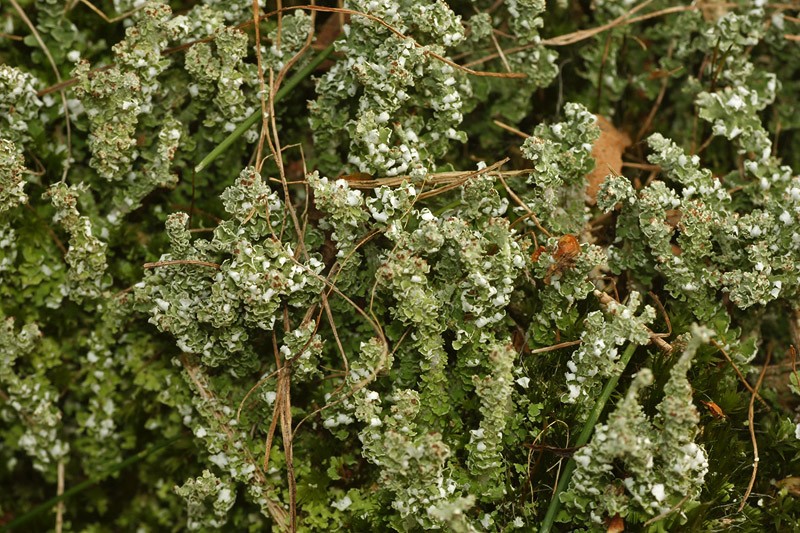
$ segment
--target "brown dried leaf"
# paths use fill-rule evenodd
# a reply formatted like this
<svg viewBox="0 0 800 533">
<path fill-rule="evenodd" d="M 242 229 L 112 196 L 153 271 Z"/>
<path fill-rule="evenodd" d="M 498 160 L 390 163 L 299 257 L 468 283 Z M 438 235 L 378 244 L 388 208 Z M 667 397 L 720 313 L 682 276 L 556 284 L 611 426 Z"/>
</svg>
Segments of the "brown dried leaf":
<svg viewBox="0 0 800 533">
<path fill-rule="evenodd" d="M 612 123 L 602 116 L 597 115 L 598 125 L 600 129 L 600 136 L 594 144 L 592 150 L 592 155 L 595 160 L 595 168 L 587 177 L 588 184 L 586 189 L 587 203 L 594 205 L 596 201 L 596 196 L 600 186 L 612 171 L 617 174 L 621 174 L 622 168 L 622 155 L 626 148 L 631 145 L 631 140 L 627 133 L 616 129 Z"/>
<path fill-rule="evenodd" d="M 730 11 L 730 4 L 725 0 L 701 0 L 696 3 L 696 5 L 702 12 L 703 17 L 706 22 L 714 23 Z"/>
<path fill-rule="evenodd" d="M 625 529 L 625 524 L 624 519 L 618 514 L 614 516 L 614 517 L 607 521 L 607 533 L 622 533 Z"/>
<path fill-rule="evenodd" d="M 332 13 L 325 21 L 316 35 L 315 49 L 323 49 L 325 48 L 338 38 L 342 31 L 343 23 L 349 22 L 350 14 Z"/>
<path fill-rule="evenodd" d="M 775 481 L 775 485 L 780 489 L 786 489 L 788 493 L 796 497 L 800 497 L 800 477 L 794 476 L 790 476 L 776 482 Z"/>
</svg>

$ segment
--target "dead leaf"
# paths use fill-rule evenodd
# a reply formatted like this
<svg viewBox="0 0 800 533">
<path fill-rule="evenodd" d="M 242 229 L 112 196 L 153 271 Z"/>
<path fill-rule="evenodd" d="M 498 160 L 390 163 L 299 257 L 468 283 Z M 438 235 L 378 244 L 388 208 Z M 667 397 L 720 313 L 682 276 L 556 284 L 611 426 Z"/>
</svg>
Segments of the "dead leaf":
<svg viewBox="0 0 800 533">
<path fill-rule="evenodd" d="M 586 189 L 587 203 L 594 206 L 598 189 L 610 173 L 622 174 L 622 155 L 626 148 L 631 145 L 631 140 L 628 134 L 615 128 L 613 124 L 604 117 L 597 115 L 597 124 L 600 129 L 600 136 L 594 144 L 592 150 L 592 156 L 595 160 L 595 168 L 587 177 L 588 184 Z"/>
<path fill-rule="evenodd" d="M 324 23 L 316 35 L 315 49 L 323 49 L 325 48 L 338 38 L 342 31 L 343 24 L 349 22 L 350 14 L 332 13 Z"/>
<path fill-rule="evenodd" d="M 614 516 L 614 517 L 607 521 L 607 533 L 620 533 L 625 530 L 625 526 L 624 519 L 618 514 Z"/>
<path fill-rule="evenodd" d="M 794 476 L 790 476 L 776 482 L 775 481 L 775 485 L 780 489 L 786 489 L 788 493 L 796 497 L 800 496 L 800 477 Z"/>
<path fill-rule="evenodd" d="M 697 2 L 697 6 L 702 12 L 703 17 L 706 22 L 714 23 L 730 11 L 730 4 L 725 0 L 702 0 Z"/>
</svg>

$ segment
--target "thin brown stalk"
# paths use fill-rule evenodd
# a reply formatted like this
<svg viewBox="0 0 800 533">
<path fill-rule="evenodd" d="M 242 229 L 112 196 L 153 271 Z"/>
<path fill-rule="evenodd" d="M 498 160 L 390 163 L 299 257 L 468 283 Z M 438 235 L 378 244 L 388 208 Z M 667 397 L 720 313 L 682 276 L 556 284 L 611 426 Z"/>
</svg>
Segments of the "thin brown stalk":
<svg viewBox="0 0 800 533">
<path fill-rule="evenodd" d="M 402 39 L 411 39 L 415 46 L 419 48 L 424 48 L 421 44 L 407 36 L 379 17 L 367 13 L 349 9 L 311 5 L 302 5 L 298 6 L 287 7 L 268 13 L 262 16 L 262 20 L 271 16 L 279 12 L 298 9 L 346 14 L 360 16 L 370 19 L 385 27 L 391 32 Z M 520 73 L 508 72 L 504 73 L 498 72 L 494 72 L 476 71 L 466 66 L 460 65 L 445 57 L 429 49 L 425 49 L 425 54 L 456 69 L 471 75 L 479 77 L 512 78 L 525 78 L 526 74 Z"/>
<path fill-rule="evenodd" d="M 644 528 L 661 520 L 665 518 L 679 509 L 689 500 L 691 494 L 687 494 L 687 495 L 671 508 L 668 510 L 652 518 L 645 522 L 642 526 Z"/>
<path fill-rule="evenodd" d="M 259 101 L 261 108 L 261 129 L 257 146 L 256 155 L 256 171 L 260 173 L 263 163 L 261 155 L 264 143 L 264 138 L 268 129 L 267 112 L 266 89 L 264 75 L 263 60 L 261 51 L 260 20 L 261 9 L 258 0 L 253 0 L 252 4 L 255 38 L 255 48 L 257 67 L 257 72 L 259 83 Z M 282 19 L 280 15 L 278 20 L 279 24 L 277 30 L 278 39 L 280 38 L 281 30 L 280 23 Z"/>
<path fill-rule="evenodd" d="M 145 6 L 145 4 L 130 10 L 115 17 L 109 17 L 101 10 L 95 6 L 87 0 L 78 0 L 99 16 L 107 23 L 115 23 L 119 21 L 129 17 L 134 14 Z"/>
<path fill-rule="evenodd" d="M 748 410 L 748 422 L 751 439 L 753 446 L 753 469 L 748 486 L 742 498 L 738 511 L 741 512 L 746 504 L 746 502 L 752 491 L 757 475 L 759 459 L 759 454 L 757 441 L 755 433 L 754 422 L 754 405 L 757 393 L 762 383 L 771 359 L 772 351 L 771 349 L 767 351 L 766 359 L 761 372 L 757 381 L 750 399 Z"/>
<path fill-rule="evenodd" d="M 622 167 L 633 168 L 642 170 L 655 171 L 659 171 L 660 173 L 661 167 L 656 165 L 649 164 L 623 161 Z"/>
<path fill-rule="evenodd" d="M 45 55 L 53 71 L 57 81 L 61 83 L 62 79 L 53 57 L 49 49 L 44 42 L 36 28 L 20 5 L 16 0 L 8 0 L 12 5 L 20 17 L 30 30 L 35 39 Z M 67 149 L 67 156 L 61 180 L 65 180 L 71 163 L 72 155 L 71 123 L 65 91 L 62 87 L 59 91 L 65 118 Z"/>
<path fill-rule="evenodd" d="M 516 135 L 524 139 L 526 139 L 531 136 L 514 127 L 504 123 L 498 120 L 493 120 L 493 123 L 499 127 Z"/>
<path fill-rule="evenodd" d="M 736 374 L 739 380 L 751 394 L 755 396 L 762 404 L 765 408 L 770 409 L 769 405 L 765 401 L 752 386 L 751 386 L 730 356 L 722 346 L 713 339 L 710 340 L 711 344 L 717 348 L 731 366 Z"/>
<path fill-rule="evenodd" d="M 650 328 L 643 326 L 648 333 L 651 342 L 663 352 L 667 354 L 671 353 L 673 351 L 673 347 L 663 339 L 661 334 L 654 333 Z M 597 290 L 593 292 L 602 305 L 606 306 L 615 300 L 609 295 Z"/>
<path fill-rule="evenodd" d="M 670 76 L 665 76 L 662 81 L 661 87 L 655 101 L 648 114 L 644 122 L 636 135 L 634 144 L 638 143 L 648 131 L 662 103 L 666 93 Z M 668 58 L 672 57 L 674 43 L 670 43 L 667 56 Z"/>
<path fill-rule="evenodd" d="M 536 43 L 528 44 L 504 50 L 506 55 L 510 55 L 543 46 L 567 46 L 588 39 L 618 26 L 630 25 L 657 17 L 699 9 L 695 6 L 678 6 L 667 8 L 633 18 L 627 18 L 650 4 L 653 0 L 648 0 L 634 8 L 627 13 L 608 23 L 597 27 L 578 31 L 548 39 L 544 39 Z M 473 67 L 500 57 L 495 53 L 465 64 L 465 68 Z"/>
<path fill-rule="evenodd" d="M 535 349 L 530 351 L 531 354 L 535 354 L 544 353 L 561 349 L 581 344 L 583 340 L 579 340 L 567 341 L 563 342 L 553 345 L 545 347 Z"/>
<path fill-rule="evenodd" d="M 246 462 L 252 466 L 255 481 L 269 492 L 273 490 L 266 477 L 265 473 L 252 455 L 248 448 L 240 446 L 239 437 L 229 426 L 229 417 L 216 408 L 218 401 L 208 385 L 206 377 L 200 368 L 194 364 L 187 354 L 182 354 L 180 358 L 183 367 L 189 380 L 219 426 L 226 435 L 229 448 L 242 454 Z M 271 517 L 281 530 L 285 529 L 288 519 L 286 512 L 281 504 L 265 493 L 267 509 Z"/>
<path fill-rule="evenodd" d="M 527 214 L 533 221 L 535 226 L 544 234 L 548 237 L 552 237 L 552 234 L 542 226 L 538 218 L 532 210 L 527 205 L 509 186 L 501 174 L 497 174 L 498 179 L 499 179 L 509 195 L 517 204 L 525 210 Z"/>
<path fill-rule="evenodd" d="M 269 380 L 276 376 L 281 370 L 276 370 L 271 373 L 261 378 L 250 388 L 241 401 L 239 406 L 237 410 L 236 420 L 239 421 L 240 419 L 241 412 L 244 406 L 250 395 L 254 392 Z"/>
<path fill-rule="evenodd" d="M 57 467 L 57 496 L 60 497 L 64 495 L 65 473 L 65 468 L 63 459 L 59 459 Z M 62 533 L 63 529 L 63 525 L 64 503 L 62 498 L 57 505 L 56 510 L 55 533 Z"/>
</svg>

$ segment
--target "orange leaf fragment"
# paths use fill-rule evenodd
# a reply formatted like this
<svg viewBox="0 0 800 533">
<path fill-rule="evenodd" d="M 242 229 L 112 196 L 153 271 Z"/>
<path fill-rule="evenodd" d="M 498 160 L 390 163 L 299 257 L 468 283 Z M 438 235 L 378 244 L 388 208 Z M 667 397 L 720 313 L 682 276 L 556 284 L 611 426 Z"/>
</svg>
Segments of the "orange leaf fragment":
<svg viewBox="0 0 800 533">
<path fill-rule="evenodd" d="M 728 418 L 720 406 L 712 401 L 708 401 L 708 402 L 701 400 L 701 403 L 704 404 L 714 418 L 721 419 Z"/>
<path fill-rule="evenodd" d="M 622 533 L 625 529 L 625 523 L 623 518 L 617 513 L 615 516 L 607 521 L 607 533 Z"/>
</svg>

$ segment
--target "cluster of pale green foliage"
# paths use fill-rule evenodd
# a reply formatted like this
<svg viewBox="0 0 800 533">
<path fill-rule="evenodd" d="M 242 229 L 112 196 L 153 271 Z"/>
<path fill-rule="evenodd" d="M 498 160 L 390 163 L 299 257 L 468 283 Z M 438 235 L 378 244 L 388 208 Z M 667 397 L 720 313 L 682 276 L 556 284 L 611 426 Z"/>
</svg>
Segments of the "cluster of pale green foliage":
<svg viewBox="0 0 800 533">
<path fill-rule="evenodd" d="M 0 526 L 49 528 L 54 517 L 33 507 L 82 482 L 81 491 L 58 504 L 59 527 L 91 531 L 159 531 L 183 523 L 188 530 L 415 530 L 494 531 L 542 529 L 601 531 L 620 525 L 656 530 L 785 529 L 800 520 L 796 472 L 800 464 L 800 383 L 794 364 L 800 336 L 800 120 L 797 9 L 758 0 L 685 6 L 666 0 L 647 2 L 508 0 L 346 0 L 345 14 L 287 9 L 263 19 L 255 33 L 252 1 L 152 2 L 114 0 L 119 21 L 104 21 L 88 3 L 15 0 L 0 15 L 0 486 Z M 593 151 L 603 141 L 597 115 L 604 115 L 635 140 L 595 195 L 587 194 L 587 175 L 607 161 Z M 310 44 L 337 27 L 341 26 L 327 63 L 310 63 Z M 278 82 L 309 65 L 318 69 L 278 101 Z M 199 161 L 232 134 L 234 141 L 201 166 Z M 522 140 L 507 131 L 533 131 Z"/>
</svg>

